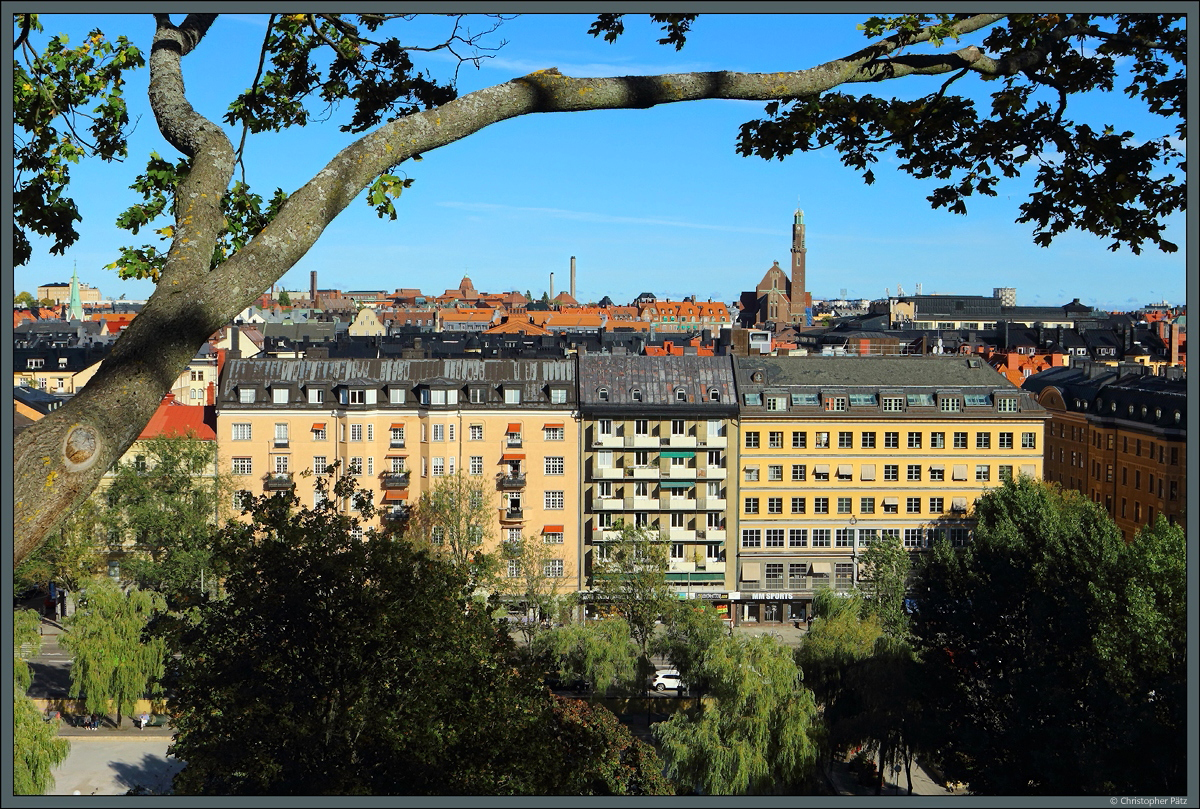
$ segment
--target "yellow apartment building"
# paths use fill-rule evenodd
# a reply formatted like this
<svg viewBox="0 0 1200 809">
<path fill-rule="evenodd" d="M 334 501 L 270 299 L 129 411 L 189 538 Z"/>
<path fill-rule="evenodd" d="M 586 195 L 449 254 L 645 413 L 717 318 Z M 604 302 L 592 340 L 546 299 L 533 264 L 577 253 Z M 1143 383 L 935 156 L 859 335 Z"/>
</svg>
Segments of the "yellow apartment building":
<svg viewBox="0 0 1200 809">
<path fill-rule="evenodd" d="M 222 462 L 233 475 L 239 489 L 255 493 L 292 490 L 304 506 L 314 506 L 319 496 L 312 475 L 338 460 L 383 509 L 374 526 L 399 516 L 442 478 L 460 472 L 487 480 L 496 519 L 484 529 L 492 550 L 503 541 L 532 536 L 556 551 L 545 564 L 547 576 L 561 579 L 560 593 L 580 588 L 579 434 L 574 360 L 540 359 L 392 359 L 323 360 L 267 359 L 227 360 L 218 397 L 218 436 Z"/>
<path fill-rule="evenodd" d="M 667 579 L 680 597 L 709 600 L 720 613 L 728 615 L 731 568 L 727 565 L 731 507 L 736 501 L 733 458 L 737 448 L 733 432 L 737 411 L 732 365 L 727 357 L 592 355 L 578 356 L 582 439 L 581 472 L 585 561 L 585 576 L 590 575 L 592 562 L 604 555 L 605 543 L 618 537 L 617 523 L 646 527 L 670 545 Z"/>
<path fill-rule="evenodd" d="M 809 618 L 814 593 L 823 588 L 846 590 L 856 585 L 863 551 L 875 540 L 891 535 L 915 552 L 943 537 L 958 546 L 970 540 L 973 503 L 980 494 L 1016 474 L 1041 479 L 1045 408 L 977 357 L 834 357 L 733 358 L 740 406 L 739 431 L 736 580 L 732 595 L 737 621 L 769 623 Z"/>
</svg>

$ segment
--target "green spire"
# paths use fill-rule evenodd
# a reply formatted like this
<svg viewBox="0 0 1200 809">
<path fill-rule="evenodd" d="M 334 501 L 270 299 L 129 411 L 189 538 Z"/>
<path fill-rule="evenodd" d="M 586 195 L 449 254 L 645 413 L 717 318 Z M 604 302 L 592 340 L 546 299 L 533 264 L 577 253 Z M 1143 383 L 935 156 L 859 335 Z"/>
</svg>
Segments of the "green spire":
<svg viewBox="0 0 1200 809">
<path fill-rule="evenodd" d="M 77 276 L 77 262 L 74 267 L 70 291 L 70 298 L 68 310 L 68 320 L 82 320 L 84 315 Z"/>
</svg>

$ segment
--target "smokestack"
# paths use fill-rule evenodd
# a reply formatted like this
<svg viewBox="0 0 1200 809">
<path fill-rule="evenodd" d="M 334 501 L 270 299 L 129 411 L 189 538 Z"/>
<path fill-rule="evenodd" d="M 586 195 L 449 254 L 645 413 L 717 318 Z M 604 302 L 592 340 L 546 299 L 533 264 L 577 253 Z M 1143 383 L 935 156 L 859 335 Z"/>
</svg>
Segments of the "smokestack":
<svg viewBox="0 0 1200 809">
<path fill-rule="evenodd" d="M 574 256 L 571 256 L 570 261 L 570 295 L 573 299 L 576 298 L 576 261 Z"/>
<path fill-rule="evenodd" d="M 551 271 L 549 281 L 549 297 L 552 303 L 555 297 L 554 286 L 554 273 Z"/>
<path fill-rule="evenodd" d="M 314 270 L 310 272 L 310 307 L 316 308 L 317 290 L 317 271 Z"/>
<path fill-rule="evenodd" d="M 1170 323 L 1170 366 L 1178 366 L 1180 358 L 1180 333 L 1178 324 L 1175 322 Z"/>
</svg>

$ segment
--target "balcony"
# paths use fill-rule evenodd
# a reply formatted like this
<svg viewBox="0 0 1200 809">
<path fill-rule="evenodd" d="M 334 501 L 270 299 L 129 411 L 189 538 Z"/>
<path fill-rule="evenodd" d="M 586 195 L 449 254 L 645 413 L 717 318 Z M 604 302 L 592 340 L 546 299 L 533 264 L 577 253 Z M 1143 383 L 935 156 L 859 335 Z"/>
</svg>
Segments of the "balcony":
<svg viewBox="0 0 1200 809">
<path fill-rule="evenodd" d="M 389 448 L 394 449 L 403 449 L 406 447 L 406 443 L 404 439 L 391 439 L 389 443 Z"/>
<path fill-rule="evenodd" d="M 627 467 L 628 477 L 636 479 L 659 479 L 661 473 L 660 468 L 656 465 Z"/>
<path fill-rule="evenodd" d="M 625 446 L 624 437 L 611 434 L 603 434 L 593 433 L 593 444 L 598 447 L 605 448 L 620 448 Z"/>
<path fill-rule="evenodd" d="M 624 476 L 624 469 L 616 466 L 605 467 L 593 466 L 592 473 L 592 477 L 596 479 L 618 479 Z"/>
<path fill-rule="evenodd" d="M 502 507 L 499 509 L 500 515 L 499 517 L 501 522 L 520 522 L 524 520 L 523 513 L 523 509 L 519 508 L 508 508 Z"/>
<path fill-rule="evenodd" d="M 610 497 L 595 497 L 593 500 L 593 509 L 604 511 L 620 511 L 624 510 L 624 501 L 622 498 Z"/>
<path fill-rule="evenodd" d="M 723 498 L 705 497 L 698 499 L 698 509 L 709 511 L 724 511 L 727 507 L 727 500 Z"/>
<path fill-rule="evenodd" d="M 510 474 L 506 475 L 502 473 L 497 475 L 497 485 L 499 490 L 518 490 L 523 489 L 526 485 L 526 474 Z"/>
<path fill-rule="evenodd" d="M 273 441 L 273 445 L 275 449 L 284 449 L 289 448 L 289 439 L 286 437 L 275 437 Z"/>
<path fill-rule="evenodd" d="M 408 488 L 410 481 L 410 471 L 402 471 L 400 472 L 385 472 L 380 475 L 381 488 L 385 490 L 392 490 Z"/>
<path fill-rule="evenodd" d="M 520 434 L 508 434 L 506 438 L 505 445 L 507 449 L 519 449 L 523 447 L 522 438 Z"/>
<path fill-rule="evenodd" d="M 707 466 L 697 470 L 697 477 L 709 480 L 722 480 L 727 478 L 727 471 L 724 467 Z"/>
<path fill-rule="evenodd" d="M 719 541 L 724 542 L 727 537 L 727 533 L 725 529 L 720 529 L 708 528 L 702 533 L 704 534 L 703 538 L 709 541 L 715 542 Z"/>
<path fill-rule="evenodd" d="M 716 449 L 728 447 L 728 440 L 726 436 L 707 435 L 701 443 L 704 446 L 709 449 Z"/>
<path fill-rule="evenodd" d="M 694 467 L 683 465 L 678 465 L 668 464 L 662 468 L 663 476 L 672 479 L 681 479 L 696 478 L 698 470 Z"/>
<path fill-rule="evenodd" d="M 696 531 L 691 529 L 671 527 L 667 531 L 667 539 L 673 542 L 694 542 L 696 539 Z M 672 569 L 674 569 L 674 562 L 679 560 L 673 560 Z M 692 563 L 687 563 L 694 567 L 694 562 Z"/>
<path fill-rule="evenodd" d="M 661 500 L 661 508 L 666 510 L 677 511 L 695 511 L 697 506 L 697 501 L 692 498 L 663 497 Z"/>
<path fill-rule="evenodd" d="M 285 491 L 293 489 L 295 485 L 294 479 L 292 473 L 271 473 L 264 476 L 264 491 Z"/>
<path fill-rule="evenodd" d="M 649 435 L 625 436 L 624 441 L 624 447 L 643 448 L 656 448 L 660 446 L 659 438 Z"/>
<path fill-rule="evenodd" d="M 661 439 L 661 445 L 665 447 L 683 447 L 692 448 L 697 447 L 699 442 L 695 436 L 687 435 L 672 434 L 669 437 Z"/>
<path fill-rule="evenodd" d="M 634 496 L 624 498 L 624 509 L 628 511 L 657 511 L 660 506 L 660 502 L 659 498 L 655 498 Z"/>
</svg>

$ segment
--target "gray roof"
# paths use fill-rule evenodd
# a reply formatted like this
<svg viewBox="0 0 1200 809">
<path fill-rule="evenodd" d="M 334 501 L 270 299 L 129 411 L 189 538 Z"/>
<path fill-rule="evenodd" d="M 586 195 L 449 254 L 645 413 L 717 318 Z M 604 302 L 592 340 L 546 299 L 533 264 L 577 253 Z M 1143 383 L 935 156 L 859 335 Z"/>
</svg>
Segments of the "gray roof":
<svg viewBox="0 0 1200 809">
<path fill-rule="evenodd" d="M 701 407 L 708 410 L 727 410 L 736 402 L 732 364 L 728 356 L 694 356 L 594 355 L 586 354 L 579 357 L 580 406 L 667 407 Z M 679 389 L 686 391 L 688 401 L 682 402 L 676 398 Z M 602 387 L 608 391 L 608 400 L 601 400 L 599 392 Z M 633 398 L 636 389 L 643 397 L 638 402 Z M 717 390 L 718 400 L 711 399 L 712 390 Z"/>
<path fill-rule="evenodd" d="M 341 385 L 382 388 L 399 386 L 411 391 L 433 382 L 466 385 L 480 382 L 493 388 L 485 405 L 502 407 L 541 407 L 548 404 L 547 386 L 566 387 L 568 402 L 574 402 L 575 362 L 569 359 L 386 359 L 382 358 L 313 360 L 301 359 L 256 358 L 227 361 L 222 377 L 219 398 L 222 406 L 239 406 L 237 387 L 264 387 L 273 384 L 326 388 Z M 522 390 L 520 405 L 504 404 L 500 390 L 516 385 Z M 261 398 L 254 407 L 270 408 L 269 397 Z M 379 407 L 388 407 L 387 397 L 379 397 Z M 314 405 L 314 409 L 328 408 L 328 404 Z M 484 407 L 480 404 L 470 405 L 459 400 L 465 406 Z"/>
<path fill-rule="evenodd" d="M 830 357 L 818 356 L 765 357 L 761 358 L 735 358 L 739 387 L 750 384 L 750 371 L 763 370 L 765 386 L 862 387 L 866 388 L 959 387 L 1012 388 L 1007 379 L 978 358 L 968 357 L 925 355 L 919 356 Z"/>
</svg>

